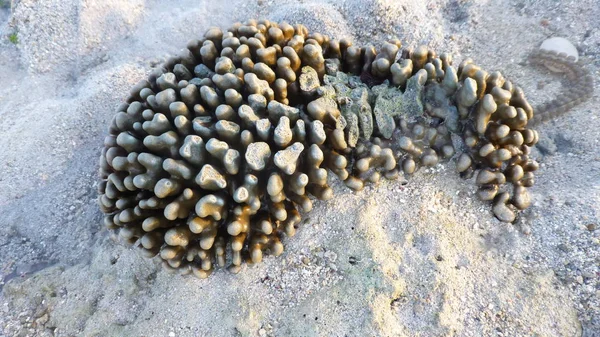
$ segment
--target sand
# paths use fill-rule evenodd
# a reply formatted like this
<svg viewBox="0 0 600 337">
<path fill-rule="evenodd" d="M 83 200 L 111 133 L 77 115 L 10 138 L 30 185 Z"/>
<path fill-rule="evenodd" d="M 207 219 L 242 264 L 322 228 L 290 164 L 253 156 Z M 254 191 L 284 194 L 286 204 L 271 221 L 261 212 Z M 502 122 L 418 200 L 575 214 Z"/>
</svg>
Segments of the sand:
<svg viewBox="0 0 600 337">
<path fill-rule="evenodd" d="M 492 216 L 489 205 L 476 199 L 474 182 L 457 177 L 453 161 L 419 172 L 407 181 L 384 181 L 355 194 L 333 179 L 335 199 L 317 203 L 294 237 L 285 241 L 286 253 L 234 275 L 220 269 L 207 280 L 171 275 L 132 249 L 112 240 L 110 233 L 101 226 L 102 216 L 96 204 L 97 166 L 102 140 L 117 106 L 126 96 L 129 88 L 145 76 L 157 64 L 212 26 L 226 27 L 238 20 L 265 18 L 305 24 L 308 28 L 337 38 L 349 37 L 359 44 L 378 44 L 397 36 L 407 47 L 428 44 L 440 52 L 451 52 L 457 61 L 470 57 L 487 70 L 499 70 L 524 89 L 532 104 L 548 101 L 560 91 L 560 77 L 529 64 L 526 56 L 548 37 L 561 35 L 575 44 L 586 67 L 597 77 L 600 73 L 600 8 L 595 0 L 565 2 L 533 0 L 467 1 L 446 0 L 250 1 L 170 1 L 0 0 L 0 223 L 0 334 L 4 336 L 600 336 L 600 118 L 597 113 L 599 94 L 566 115 L 538 127 L 542 140 L 532 153 L 541 165 L 532 194 L 535 202 L 514 225 L 500 222 Z"/>
</svg>

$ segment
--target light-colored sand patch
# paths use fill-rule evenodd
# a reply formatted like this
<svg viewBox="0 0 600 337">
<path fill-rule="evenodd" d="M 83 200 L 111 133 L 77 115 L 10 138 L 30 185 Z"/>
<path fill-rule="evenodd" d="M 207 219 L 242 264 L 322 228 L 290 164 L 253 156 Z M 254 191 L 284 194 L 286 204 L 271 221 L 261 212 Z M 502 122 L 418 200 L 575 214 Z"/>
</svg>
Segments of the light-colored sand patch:
<svg viewBox="0 0 600 337">
<path fill-rule="evenodd" d="M 0 280 L 0 335 L 13 336 L 495 336 L 592 336 L 600 334 L 600 179 L 600 119 L 596 113 L 598 94 L 569 114 L 538 128 L 545 145 L 532 150 L 541 165 L 533 191 L 534 204 L 515 226 L 495 221 L 487 204 L 477 201 L 473 181 L 458 178 L 452 162 L 416 174 L 407 184 L 386 181 L 356 194 L 332 179 L 336 199 L 317 203 L 279 258 L 268 257 L 258 266 L 244 267 L 238 276 L 221 270 L 204 281 L 168 274 L 152 261 L 110 239 L 95 201 L 97 157 L 114 109 L 125 98 L 130 86 L 145 76 L 158 63 L 212 26 L 227 27 L 238 19 L 269 17 L 306 25 L 337 37 L 352 36 L 359 45 L 399 37 L 407 47 L 427 43 L 439 50 L 454 53 L 457 60 L 470 56 L 488 70 L 500 70 L 523 88 L 533 103 L 545 102 L 559 91 L 558 78 L 526 63 L 526 54 L 548 36 L 564 36 L 574 43 L 593 74 L 600 78 L 600 9 L 594 0 L 565 3 L 538 0 L 511 2 L 438 0 L 426 2 L 416 1 L 236 1 L 225 3 L 202 1 L 137 1 L 19 0 L 12 13 L 1 6 L 0 74 L 4 86 L 0 99 Z M 6 37 L 14 31 L 20 39 L 16 46 Z"/>
</svg>

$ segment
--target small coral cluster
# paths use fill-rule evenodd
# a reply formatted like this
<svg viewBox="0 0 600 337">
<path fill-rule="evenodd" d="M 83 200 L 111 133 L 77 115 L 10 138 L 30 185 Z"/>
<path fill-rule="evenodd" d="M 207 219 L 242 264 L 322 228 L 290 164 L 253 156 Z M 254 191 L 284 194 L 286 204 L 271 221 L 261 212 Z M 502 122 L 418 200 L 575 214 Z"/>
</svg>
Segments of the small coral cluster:
<svg viewBox="0 0 600 337">
<path fill-rule="evenodd" d="M 328 185 L 328 172 L 335 173 L 350 189 L 361 190 L 365 183 L 412 174 L 421 166 L 434 166 L 441 160 L 457 156 L 457 169 L 465 177 L 475 173 L 481 199 L 493 201 L 493 213 L 501 220 L 511 222 L 515 219 L 515 209 L 523 209 L 530 203 L 526 188 L 532 185 L 537 164 L 528 157 L 529 149 L 537 140 L 537 133 L 526 127 L 534 112 L 520 90 L 498 72 L 488 73 L 466 59 L 456 69 L 449 54 L 437 54 L 426 47 L 402 50 L 399 41 L 387 42 L 378 52 L 373 46 L 357 47 L 347 40 L 335 40 L 317 33 L 309 33 L 304 26 L 270 22 L 265 20 L 237 24 L 226 31 L 210 28 L 201 39 L 191 41 L 180 55 L 172 58 L 133 88 L 126 103 L 119 108 L 105 140 L 100 162 L 99 201 L 109 228 L 118 230 L 120 236 L 139 247 L 149 256 L 160 256 L 166 269 L 207 277 L 217 265 L 237 272 L 242 264 L 260 262 L 264 254 L 280 255 L 283 250 L 282 235 L 293 236 L 301 218 L 301 213 L 312 209 L 311 197 L 330 199 L 334 193 Z"/>
</svg>

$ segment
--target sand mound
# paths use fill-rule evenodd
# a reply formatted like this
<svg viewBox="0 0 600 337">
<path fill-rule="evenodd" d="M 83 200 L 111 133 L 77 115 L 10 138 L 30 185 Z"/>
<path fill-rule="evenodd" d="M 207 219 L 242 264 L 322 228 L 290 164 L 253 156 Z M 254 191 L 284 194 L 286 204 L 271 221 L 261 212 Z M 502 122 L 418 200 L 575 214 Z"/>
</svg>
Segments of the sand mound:
<svg viewBox="0 0 600 337">
<path fill-rule="evenodd" d="M 534 205 L 517 225 L 506 225 L 494 219 L 488 206 L 476 200 L 474 185 L 455 176 L 453 162 L 432 170 L 422 170 L 405 185 L 400 181 L 384 182 L 356 194 L 332 181 L 337 199 L 318 203 L 294 238 L 286 241 L 286 253 L 233 276 L 222 269 L 204 281 L 170 275 L 138 253 L 112 241 L 101 225 L 101 215 L 96 203 L 97 159 L 105 133 L 116 108 L 133 84 L 145 77 L 152 67 L 212 25 L 226 27 L 235 21 L 251 17 L 304 22 L 309 28 L 338 37 L 353 37 L 359 45 L 399 37 L 407 47 L 427 43 L 439 50 L 472 57 L 487 70 L 501 70 L 522 87 L 535 104 L 556 95 L 558 79 L 528 65 L 525 55 L 550 35 L 567 36 L 578 48 L 593 74 L 599 76 L 600 10 L 593 0 L 547 6 L 537 2 L 523 4 L 455 1 L 328 1 L 324 3 L 260 0 L 256 2 L 239 1 L 223 4 L 183 0 L 176 9 L 170 1 L 112 1 L 57 0 L 47 1 L 19 0 L 11 10 L 1 6 L 0 73 L 5 74 L 0 100 L 0 215 L 0 336 L 197 336 L 479 336 L 498 335 L 589 336 L 600 333 L 600 267 L 600 186 L 598 182 L 600 123 L 592 108 L 598 104 L 598 95 L 565 116 L 541 126 L 542 144 L 533 153 L 542 165 L 533 191 Z M 5 37 L 14 33 L 19 38 L 16 46 Z"/>
</svg>

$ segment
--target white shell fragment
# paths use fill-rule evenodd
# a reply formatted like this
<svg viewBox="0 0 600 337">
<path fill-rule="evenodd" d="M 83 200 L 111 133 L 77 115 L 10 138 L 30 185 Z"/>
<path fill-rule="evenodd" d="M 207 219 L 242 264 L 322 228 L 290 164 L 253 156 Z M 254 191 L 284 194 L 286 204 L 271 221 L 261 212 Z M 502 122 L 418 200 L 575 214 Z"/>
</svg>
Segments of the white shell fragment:
<svg viewBox="0 0 600 337">
<path fill-rule="evenodd" d="M 575 46 L 568 40 L 564 38 L 560 37 L 553 37 L 548 39 L 544 40 L 540 47 L 540 49 L 548 51 L 552 51 L 556 52 L 560 54 L 566 54 L 567 57 L 574 57 L 574 62 L 577 62 L 579 57 L 578 52 Z M 548 64 L 547 66 L 551 71 L 556 72 L 562 72 L 562 70 L 555 68 Z"/>
</svg>

